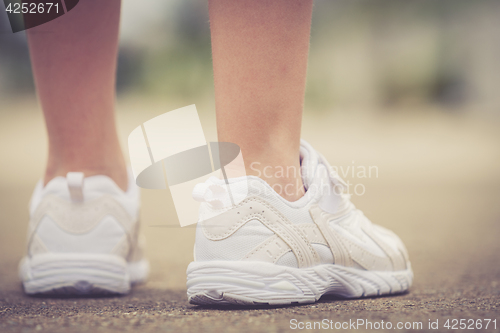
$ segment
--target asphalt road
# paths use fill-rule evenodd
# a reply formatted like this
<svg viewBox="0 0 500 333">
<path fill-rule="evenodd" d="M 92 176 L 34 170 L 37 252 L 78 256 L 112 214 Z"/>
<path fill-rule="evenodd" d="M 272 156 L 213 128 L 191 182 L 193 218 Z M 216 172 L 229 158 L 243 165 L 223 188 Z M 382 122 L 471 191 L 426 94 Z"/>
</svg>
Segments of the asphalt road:
<svg viewBox="0 0 500 333">
<path fill-rule="evenodd" d="M 369 326 L 352 326 L 348 322 L 369 321 L 374 327 L 391 324 L 394 332 L 399 322 L 418 331 L 429 330 L 429 322 L 437 322 L 439 331 L 446 331 L 446 320 L 464 319 L 468 328 L 477 327 L 480 318 L 484 329 L 487 319 L 496 320 L 496 331 L 500 330 L 500 136 L 497 120 L 477 119 L 471 116 L 428 112 L 405 114 L 359 115 L 346 117 L 324 114 L 306 114 L 302 134 L 334 164 L 343 167 L 348 179 L 354 184 L 361 184 L 366 193 L 354 197 L 353 202 L 375 222 L 392 229 L 401 236 L 408 248 L 415 275 L 414 284 L 409 293 L 397 296 L 352 300 L 325 298 L 313 305 L 247 309 L 237 308 L 208 308 L 188 305 L 185 291 L 185 270 L 192 258 L 194 228 L 178 228 L 168 191 L 143 191 L 142 220 L 152 267 L 151 277 L 146 284 L 135 287 L 130 295 L 122 297 L 82 298 L 42 298 L 24 296 L 17 274 L 17 265 L 24 252 L 28 201 L 35 183 L 44 168 L 46 144 L 42 118 L 33 101 L 11 103 L 0 110 L 0 150 L 2 158 L 0 165 L 0 332 L 94 332 L 117 331 L 164 332 L 172 331 L 203 332 L 285 332 L 319 321 L 336 331 L 335 325 L 359 332 Z M 133 112 L 141 102 L 128 101 L 119 105 L 120 132 L 123 139 L 138 124 L 159 114 L 184 105 L 152 104 L 142 113 Z M 369 178 L 353 177 L 349 166 L 361 167 L 376 166 L 378 171 Z M 214 118 L 208 115 L 201 117 L 208 139 L 214 139 Z M 487 331 L 495 331 L 491 321 Z M 214 111 L 205 106 L 207 113 Z"/>
</svg>

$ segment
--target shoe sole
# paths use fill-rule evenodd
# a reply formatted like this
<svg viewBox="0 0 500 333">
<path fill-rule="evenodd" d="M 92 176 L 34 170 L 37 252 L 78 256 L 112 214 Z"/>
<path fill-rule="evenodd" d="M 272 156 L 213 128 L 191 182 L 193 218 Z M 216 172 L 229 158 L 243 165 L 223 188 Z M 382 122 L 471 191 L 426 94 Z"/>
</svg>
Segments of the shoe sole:
<svg viewBox="0 0 500 333">
<path fill-rule="evenodd" d="M 346 298 L 355 298 L 395 294 L 407 291 L 412 284 L 413 276 L 411 267 L 403 271 L 390 272 L 382 271 L 369 271 L 328 264 L 302 269 L 283 266 L 261 262 L 240 262 L 212 261 L 210 262 L 192 262 L 187 268 L 187 292 L 190 303 L 198 305 L 241 305 L 245 306 L 266 305 L 278 305 L 314 303 L 323 295 L 333 295 Z"/>
<path fill-rule="evenodd" d="M 20 262 L 19 273 L 25 292 L 30 295 L 43 294 L 66 295 L 90 295 L 127 294 L 130 290 L 132 284 L 144 281 L 148 275 L 149 267 L 147 260 L 130 263 L 120 257 L 113 255 L 71 253 L 67 254 L 59 254 L 49 253 L 36 255 L 30 258 L 26 257 Z"/>
</svg>

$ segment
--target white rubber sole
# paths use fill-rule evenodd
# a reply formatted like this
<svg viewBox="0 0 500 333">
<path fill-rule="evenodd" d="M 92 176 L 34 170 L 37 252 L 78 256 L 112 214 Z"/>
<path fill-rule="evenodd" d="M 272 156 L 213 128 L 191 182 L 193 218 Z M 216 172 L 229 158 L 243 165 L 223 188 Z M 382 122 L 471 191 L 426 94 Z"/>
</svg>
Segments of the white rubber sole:
<svg viewBox="0 0 500 333">
<path fill-rule="evenodd" d="M 407 291 L 412 284 L 413 276 L 411 267 L 403 271 L 392 272 L 378 271 L 369 271 L 328 264 L 302 269 L 283 266 L 261 262 L 243 262 L 212 261 L 208 262 L 192 262 L 187 268 L 187 295 L 190 303 L 200 305 L 222 305 L 226 304 L 245 305 L 279 305 L 309 303 L 313 303 L 324 295 L 329 294 L 347 298 L 354 298 L 401 293 Z"/>
<path fill-rule="evenodd" d="M 149 272 L 149 265 L 147 260 L 130 263 L 120 257 L 114 255 L 94 254 L 81 254 L 73 253 L 63 254 L 47 253 L 23 258 L 19 267 L 19 274 L 26 293 L 31 295 L 36 294 L 90 295 L 109 294 L 127 294 L 130 290 L 133 283 L 145 281 Z"/>
</svg>

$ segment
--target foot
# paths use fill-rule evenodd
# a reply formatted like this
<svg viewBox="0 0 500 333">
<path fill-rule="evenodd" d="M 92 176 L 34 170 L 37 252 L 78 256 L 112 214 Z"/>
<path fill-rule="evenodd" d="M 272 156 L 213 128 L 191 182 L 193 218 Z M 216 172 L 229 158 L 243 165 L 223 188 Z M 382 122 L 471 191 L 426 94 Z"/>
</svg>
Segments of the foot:
<svg viewBox="0 0 500 333">
<path fill-rule="evenodd" d="M 413 277 L 408 255 L 402 242 L 393 232 L 370 222 L 349 200 L 349 195 L 341 191 L 346 186 L 337 174 L 332 171 L 325 159 L 303 140 L 301 145 L 303 179 L 307 190 L 302 198 L 294 202 L 286 201 L 269 187 L 269 184 L 253 176 L 231 180 L 231 188 L 238 189 L 238 182 L 248 182 L 248 196 L 235 206 L 227 205 L 227 200 L 218 200 L 209 196 L 220 191 L 209 191 L 215 187 L 224 188 L 224 182 L 211 177 L 203 187 L 208 189 L 200 208 L 200 216 L 211 217 L 198 222 L 195 242 L 195 261 L 190 264 L 187 271 L 187 292 L 190 304 L 240 304 L 240 305 L 314 303 L 325 293 L 348 298 L 388 295 L 407 291 L 411 285 Z M 226 202 L 226 208 L 220 207 L 222 201 Z"/>
<path fill-rule="evenodd" d="M 67 177 L 55 177 L 45 187 L 40 180 L 34 191 L 30 205 L 30 221 L 28 229 L 28 237 L 27 254 L 20 263 L 19 272 L 26 294 L 125 294 L 129 292 L 132 284 L 146 279 L 149 269 L 148 261 L 144 259 L 139 241 L 139 205 L 140 193 L 131 175 L 129 179 L 128 191 L 124 192 L 107 176 L 93 176 L 84 178 L 83 173 L 68 173 Z"/>
</svg>

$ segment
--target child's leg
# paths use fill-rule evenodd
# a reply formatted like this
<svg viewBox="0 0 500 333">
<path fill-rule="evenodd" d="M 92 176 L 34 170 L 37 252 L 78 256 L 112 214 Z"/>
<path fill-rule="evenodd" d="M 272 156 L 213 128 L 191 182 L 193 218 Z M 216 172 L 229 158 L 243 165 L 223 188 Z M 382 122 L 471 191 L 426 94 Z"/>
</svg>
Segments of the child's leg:
<svg viewBox="0 0 500 333">
<path fill-rule="evenodd" d="M 217 122 L 219 141 L 227 141 L 235 143 L 241 147 L 248 174 L 259 175 L 288 200 L 294 201 L 303 195 L 303 186 L 300 174 L 299 150 L 301 121 L 304 98 L 312 7 L 312 0 L 301 1 L 297 0 L 246 0 L 242 1 L 224 0 L 210 0 L 209 5 L 214 71 Z M 280 178 L 279 169 L 284 168 L 284 176 Z"/>
<path fill-rule="evenodd" d="M 33 68 L 38 95 L 45 117 L 49 139 L 49 156 L 44 183 L 57 176 L 65 176 L 68 171 L 82 171 L 86 176 L 101 174 L 109 176 L 124 190 L 127 186 L 126 168 L 116 132 L 114 114 L 116 61 L 117 57 L 120 8 L 120 0 L 86 0 L 80 2 L 74 9 L 57 19 L 27 31 Z"/>
</svg>

